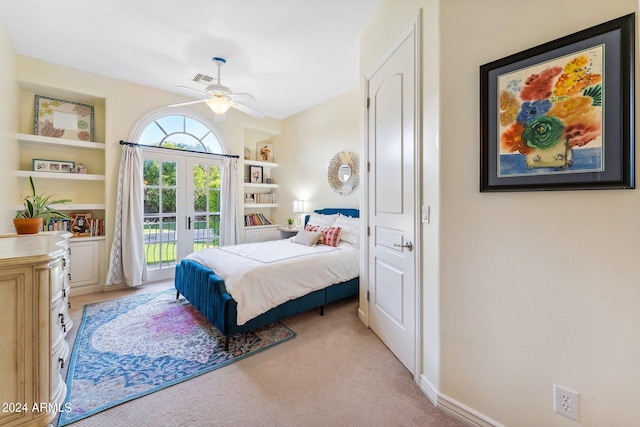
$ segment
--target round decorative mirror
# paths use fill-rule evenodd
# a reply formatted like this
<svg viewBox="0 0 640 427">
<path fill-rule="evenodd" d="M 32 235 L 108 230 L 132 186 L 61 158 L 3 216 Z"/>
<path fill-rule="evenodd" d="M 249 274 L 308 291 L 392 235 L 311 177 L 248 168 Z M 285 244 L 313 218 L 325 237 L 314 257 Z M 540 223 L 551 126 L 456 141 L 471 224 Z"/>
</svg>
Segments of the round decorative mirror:
<svg viewBox="0 0 640 427">
<path fill-rule="evenodd" d="M 335 155 L 330 162 L 328 169 L 328 181 L 331 187 L 338 193 L 344 195 L 350 194 L 357 186 L 359 179 L 359 168 L 357 154 L 350 152 L 342 151 Z"/>
</svg>

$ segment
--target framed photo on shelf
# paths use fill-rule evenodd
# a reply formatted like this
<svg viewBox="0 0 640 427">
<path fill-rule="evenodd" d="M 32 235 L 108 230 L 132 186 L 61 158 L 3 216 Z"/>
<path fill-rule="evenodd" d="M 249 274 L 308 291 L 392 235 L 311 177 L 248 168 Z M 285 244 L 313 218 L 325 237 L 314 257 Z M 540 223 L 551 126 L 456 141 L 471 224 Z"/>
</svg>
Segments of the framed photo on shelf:
<svg viewBox="0 0 640 427">
<path fill-rule="evenodd" d="M 69 161 L 52 160 L 38 159 L 32 159 L 32 171 L 46 172 L 65 173 L 72 173 L 75 169 L 75 162 Z"/>
<path fill-rule="evenodd" d="M 253 183 L 262 183 L 263 181 L 263 168 L 260 166 L 250 166 L 250 182 Z"/>
<path fill-rule="evenodd" d="M 480 192 L 635 188 L 634 177 L 634 29 L 635 15 L 631 14 L 480 66 Z"/>
<path fill-rule="evenodd" d="M 94 141 L 94 106 L 87 104 L 55 98 L 39 95 L 35 95 L 34 126 L 34 134 L 49 137 L 83 141 Z"/>
<path fill-rule="evenodd" d="M 265 142 L 256 142 L 256 160 L 261 161 L 274 162 L 274 153 L 273 144 Z"/>
<path fill-rule="evenodd" d="M 91 236 L 91 213 L 74 213 L 70 215 L 72 216 L 71 226 L 71 232 L 76 236 Z"/>
</svg>

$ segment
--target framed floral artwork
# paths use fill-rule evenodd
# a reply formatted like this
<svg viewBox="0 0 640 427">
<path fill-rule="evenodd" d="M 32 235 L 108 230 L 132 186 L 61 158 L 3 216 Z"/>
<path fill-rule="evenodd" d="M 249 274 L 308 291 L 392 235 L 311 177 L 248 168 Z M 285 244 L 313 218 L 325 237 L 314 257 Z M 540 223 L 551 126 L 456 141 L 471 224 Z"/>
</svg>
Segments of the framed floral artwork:
<svg viewBox="0 0 640 427">
<path fill-rule="evenodd" d="M 263 168 L 259 166 L 250 166 L 250 182 L 253 183 L 263 183 Z"/>
<path fill-rule="evenodd" d="M 634 86 L 634 28 L 635 16 L 631 14 L 481 66 L 480 71 L 481 124 L 480 171 L 480 192 L 512 191 L 634 188 L 634 136 L 633 132 L 634 112 L 633 94 Z"/>
<path fill-rule="evenodd" d="M 274 162 L 274 153 L 273 144 L 269 143 L 261 142 L 256 143 L 256 160 L 270 162 Z"/>
<path fill-rule="evenodd" d="M 35 95 L 34 126 L 34 134 L 43 136 L 91 142 L 94 141 L 94 106 L 87 104 L 39 95 Z"/>
</svg>

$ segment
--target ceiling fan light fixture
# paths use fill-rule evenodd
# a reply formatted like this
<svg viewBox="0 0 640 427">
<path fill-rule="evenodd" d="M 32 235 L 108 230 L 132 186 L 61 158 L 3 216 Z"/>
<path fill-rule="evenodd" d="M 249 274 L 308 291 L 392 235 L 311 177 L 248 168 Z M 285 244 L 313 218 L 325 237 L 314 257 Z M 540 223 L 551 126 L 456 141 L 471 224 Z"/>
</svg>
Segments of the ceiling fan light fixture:
<svg viewBox="0 0 640 427">
<path fill-rule="evenodd" d="M 233 102 L 223 95 L 217 94 L 206 100 L 206 103 L 212 111 L 216 114 L 221 115 L 225 114 L 230 107 L 233 106 Z"/>
</svg>

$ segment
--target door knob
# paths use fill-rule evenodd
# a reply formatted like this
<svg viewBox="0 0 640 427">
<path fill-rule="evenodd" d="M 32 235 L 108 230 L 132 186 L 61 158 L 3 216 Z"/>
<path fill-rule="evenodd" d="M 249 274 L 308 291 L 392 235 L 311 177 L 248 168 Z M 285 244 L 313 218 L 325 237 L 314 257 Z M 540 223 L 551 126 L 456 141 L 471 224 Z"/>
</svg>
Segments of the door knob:
<svg viewBox="0 0 640 427">
<path fill-rule="evenodd" d="M 413 249 L 413 245 L 410 241 L 403 245 L 401 244 L 395 244 L 392 246 L 406 248 L 410 251 L 414 250 Z"/>
</svg>

